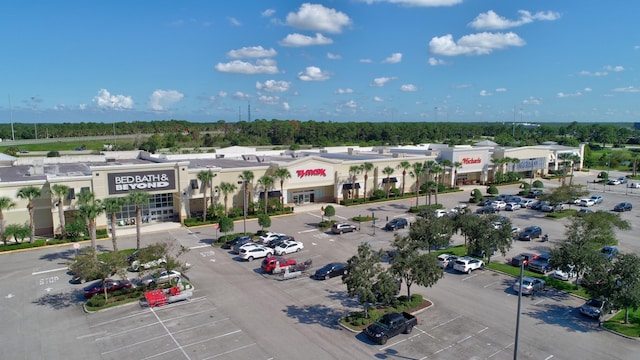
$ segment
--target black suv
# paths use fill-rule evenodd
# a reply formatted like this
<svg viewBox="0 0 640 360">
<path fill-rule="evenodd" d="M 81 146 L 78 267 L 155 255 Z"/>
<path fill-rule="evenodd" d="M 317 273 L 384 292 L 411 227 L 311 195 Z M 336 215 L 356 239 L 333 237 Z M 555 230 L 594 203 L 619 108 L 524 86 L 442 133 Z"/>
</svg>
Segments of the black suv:
<svg viewBox="0 0 640 360">
<path fill-rule="evenodd" d="M 407 220 L 404 218 L 395 218 L 390 221 L 385 225 L 384 229 L 390 231 L 405 228 L 408 224 Z"/>
<path fill-rule="evenodd" d="M 541 236 L 542 235 L 542 231 L 541 227 L 537 226 L 529 226 L 524 229 L 518 236 L 518 240 L 530 241 L 535 238 L 537 238 Z"/>
<path fill-rule="evenodd" d="M 252 241 L 252 237 L 250 236 L 237 236 L 237 237 L 224 243 L 221 247 L 223 249 L 230 249 L 232 248 L 239 243 L 244 243 Z"/>
</svg>

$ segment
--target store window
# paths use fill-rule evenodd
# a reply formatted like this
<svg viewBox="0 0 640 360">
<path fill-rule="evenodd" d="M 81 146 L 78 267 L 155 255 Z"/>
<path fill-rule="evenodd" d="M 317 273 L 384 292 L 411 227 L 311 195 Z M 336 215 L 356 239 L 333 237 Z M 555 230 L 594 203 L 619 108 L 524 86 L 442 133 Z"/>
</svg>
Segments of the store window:
<svg viewBox="0 0 640 360">
<path fill-rule="evenodd" d="M 142 223 L 164 222 L 169 221 L 174 221 L 173 200 L 173 193 L 166 193 L 164 194 L 155 194 L 151 196 L 147 205 L 142 206 L 141 210 L 142 214 Z M 126 226 L 135 225 L 136 213 L 136 209 L 135 205 L 125 204 L 120 212 L 116 214 L 118 226 Z M 107 216 L 108 223 L 110 226 L 110 214 L 106 214 Z"/>
</svg>

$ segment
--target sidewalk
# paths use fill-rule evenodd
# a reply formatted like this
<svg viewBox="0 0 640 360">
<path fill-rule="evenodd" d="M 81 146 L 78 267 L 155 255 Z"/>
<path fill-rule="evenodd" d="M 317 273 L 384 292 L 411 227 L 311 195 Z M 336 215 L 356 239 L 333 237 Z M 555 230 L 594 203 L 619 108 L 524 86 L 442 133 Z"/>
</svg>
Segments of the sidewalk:
<svg viewBox="0 0 640 360">
<path fill-rule="evenodd" d="M 156 223 L 144 224 L 141 227 L 141 234 L 147 234 L 151 233 L 162 232 L 178 229 L 182 227 L 179 222 L 160 222 Z M 127 236 L 136 235 L 136 226 L 128 226 L 120 229 L 120 227 L 116 229 L 116 233 L 118 237 L 123 236 Z"/>
</svg>

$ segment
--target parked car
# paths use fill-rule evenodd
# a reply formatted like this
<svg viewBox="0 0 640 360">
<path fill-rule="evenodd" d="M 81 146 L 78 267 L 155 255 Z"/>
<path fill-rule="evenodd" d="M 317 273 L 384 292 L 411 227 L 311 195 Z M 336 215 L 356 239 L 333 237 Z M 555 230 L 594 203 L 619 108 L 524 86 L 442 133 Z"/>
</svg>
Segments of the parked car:
<svg viewBox="0 0 640 360">
<path fill-rule="evenodd" d="M 546 201 L 538 201 L 533 204 L 532 204 L 530 208 L 534 210 L 542 210 L 542 206 L 543 207 L 550 204 Z"/>
<path fill-rule="evenodd" d="M 627 182 L 627 178 L 623 176 L 622 176 L 617 179 L 620 185 L 621 184 L 626 184 Z"/>
<path fill-rule="evenodd" d="M 605 313 L 606 301 L 602 299 L 596 298 L 591 298 L 583 305 L 579 309 L 580 313 L 591 318 L 598 319 Z"/>
<path fill-rule="evenodd" d="M 294 259 L 292 259 L 274 256 L 269 256 L 262 261 L 261 268 L 264 272 L 269 273 L 273 273 L 277 269 L 283 269 L 291 266 L 295 266 L 298 262 Z"/>
<path fill-rule="evenodd" d="M 493 207 L 499 210 L 503 210 L 506 208 L 507 204 L 505 201 L 500 200 L 496 200 L 490 205 Z"/>
<path fill-rule="evenodd" d="M 531 199 L 523 199 L 520 203 L 521 207 L 526 208 L 530 208 L 535 202 L 535 200 Z"/>
<path fill-rule="evenodd" d="M 275 250 L 268 247 L 262 246 L 255 246 L 257 247 L 245 248 L 241 248 L 239 253 L 239 257 L 244 260 L 253 261 L 254 259 L 267 257 L 273 255 L 274 251 Z"/>
<path fill-rule="evenodd" d="M 240 252 L 242 249 L 246 249 L 254 247 L 261 246 L 260 244 L 252 242 L 245 242 L 247 243 L 239 244 L 241 243 L 235 244 L 237 245 L 232 248 L 232 252 L 236 254 L 240 254 Z"/>
<path fill-rule="evenodd" d="M 622 212 L 631 211 L 632 209 L 632 204 L 628 202 L 621 202 L 615 206 L 613 210 L 617 212 Z"/>
<path fill-rule="evenodd" d="M 570 278 L 574 278 L 578 276 L 577 275 L 574 270 L 574 266 L 570 266 L 570 268 L 566 271 L 559 269 L 554 270 L 549 276 L 549 277 L 560 280 L 564 281 L 568 281 Z"/>
<path fill-rule="evenodd" d="M 97 294 L 104 293 L 105 289 L 107 293 L 113 292 L 125 288 L 131 288 L 132 284 L 128 281 L 124 280 L 105 279 L 104 281 L 101 280 L 93 283 L 87 287 L 83 288 L 83 296 L 86 298 L 90 298 Z"/>
<path fill-rule="evenodd" d="M 594 195 L 590 197 L 594 202 L 595 204 L 599 204 L 603 202 L 603 197 L 600 195 Z"/>
<path fill-rule="evenodd" d="M 621 184 L 620 180 L 616 179 L 610 179 L 607 184 L 610 185 L 617 185 Z"/>
<path fill-rule="evenodd" d="M 252 241 L 252 237 L 250 236 L 238 236 L 233 239 L 227 241 L 220 247 L 223 249 L 230 249 L 239 242 L 243 242 L 244 243 Z"/>
<path fill-rule="evenodd" d="M 531 253 L 521 253 L 521 254 L 514 256 L 511 260 L 511 265 L 514 266 L 518 267 L 523 266 L 526 268 L 533 261 L 537 259 L 538 255 Z"/>
<path fill-rule="evenodd" d="M 482 260 L 469 257 L 463 257 L 459 258 L 454 262 L 453 269 L 465 273 L 470 274 L 473 270 L 480 269 L 484 269 L 484 263 Z"/>
<path fill-rule="evenodd" d="M 453 267 L 454 262 L 458 259 L 458 256 L 453 255 L 449 254 L 440 254 L 442 255 L 438 255 L 437 259 L 438 263 L 441 268 L 449 268 Z"/>
<path fill-rule="evenodd" d="M 487 257 L 487 254 L 485 250 L 480 248 L 473 248 L 469 253 L 469 255 L 473 257 L 482 259 Z M 490 250 L 490 255 L 492 256 L 496 254 L 497 252 L 497 248 L 495 247 L 491 247 Z"/>
<path fill-rule="evenodd" d="M 554 204 L 546 203 L 548 204 L 543 205 L 540 210 L 543 212 L 559 212 L 564 210 L 565 208 L 564 204 L 560 203 Z"/>
<path fill-rule="evenodd" d="M 408 225 L 408 221 L 404 218 L 394 218 L 386 224 L 384 229 L 390 231 L 391 231 L 404 228 Z"/>
<path fill-rule="evenodd" d="M 319 280 L 327 280 L 334 277 L 343 275 L 347 273 L 347 267 L 345 263 L 338 262 L 334 262 L 328 264 L 317 270 L 312 277 Z"/>
<path fill-rule="evenodd" d="M 618 249 L 615 247 L 609 246 L 605 246 L 601 249 L 600 254 L 607 259 L 610 259 L 618 255 Z"/>
<path fill-rule="evenodd" d="M 543 191 L 541 190 L 533 190 L 529 192 L 526 197 L 532 199 L 533 199 L 537 198 L 543 194 Z"/>
<path fill-rule="evenodd" d="M 484 207 L 485 206 L 489 206 L 496 200 L 492 199 L 484 199 L 478 202 L 478 206 Z"/>
<path fill-rule="evenodd" d="M 139 259 L 139 252 L 137 251 L 127 257 L 127 259 L 129 262 L 129 270 L 134 271 L 147 270 L 151 269 L 156 268 L 166 263 L 166 258 L 164 257 L 147 261 Z"/>
<path fill-rule="evenodd" d="M 383 345 L 387 343 L 388 339 L 401 333 L 410 334 L 414 326 L 417 325 L 417 318 L 412 314 L 405 312 L 400 313 L 396 312 L 392 312 L 384 315 L 378 320 L 367 327 L 363 332 L 372 340 L 379 344 Z"/>
<path fill-rule="evenodd" d="M 286 241 L 284 242 L 283 242 L 274 249 L 275 250 L 275 254 L 279 256 L 301 251 L 304 247 L 303 243 L 302 242 L 294 241 Z"/>
<path fill-rule="evenodd" d="M 265 245 L 273 249 L 285 241 L 295 241 L 295 238 L 292 236 L 286 235 L 282 235 L 284 236 L 279 236 L 279 237 L 270 241 Z"/>
<path fill-rule="evenodd" d="M 277 239 L 280 237 L 286 235 L 284 234 L 272 232 L 267 232 L 267 233 L 259 237 L 259 241 L 258 242 L 262 244 L 267 244 L 270 242 L 269 241 Z"/>
<path fill-rule="evenodd" d="M 594 211 L 590 209 L 586 208 L 580 208 L 582 209 L 578 210 L 577 214 L 580 216 L 581 215 L 590 213 L 594 213 Z"/>
<path fill-rule="evenodd" d="M 528 270 L 540 273 L 545 274 L 550 271 L 550 256 L 548 253 L 544 253 L 540 255 L 534 260 L 532 261 L 528 264 Z"/>
<path fill-rule="evenodd" d="M 154 287 L 158 284 L 168 283 L 171 281 L 179 282 L 183 275 L 179 272 L 174 270 L 170 271 L 162 270 L 164 271 L 158 271 L 154 273 L 143 278 L 141 282 L 142 284 L 150 287 Z"/>
<path fill-rule="evenodd" d="M 348 223 L 336 223 L 332 225 L 332 230 L 331 228 L 332 233 L 337 234 L 342 234 L 346 232 L 352 232 L 356 230 L 356 226 L 353 225 Z"/>
<path fill-rule="evenodd" d="M 520 203 L 516 202 L 508 202 L 505 208 L 506 211 L 513 211 L 521 209 L 521 207 Z"/>
<path fill-rule="evenodd" d="M 629 188 L 636 188 L 636 189 L 640 188 L 640 183 L 636 182 L 633 182 L 628 185 Z"/>
<path fill-rule="evenodd" d="M 589 198 L 582 198 L 584 199 L 580 199 L 578 205 L 584 207 L 588 207 L 593 206 L 595 205 L 595 201 L 593 199 Z"/>
<path fill-rule="evenodd" d="M 439 218 L 444 216 L 448 214 L 447 210 L 441 209 L 437 209 L 436 208 L 435 213 L 436 218 Z"/>
<path fill-rule="evenodd" d="M 545 289 L 546 284 L 544 280 L 532 277 L 527 276 L 523 277 L 522 286 L 517 279 L 513 286 L 513 290 L 517 292 L 520 291 L 522 292 L 522 295 L 530 295 L 536 292 L 541 291 Z"/>
<path fill-rule="evenodd" d="M 530 226 L 526 228 L 518 235 L 518 239 L 524 241 L 531 241 L 532 239 L 540 237 L 542 235 L 542 231 L 541 227 L 537 226 Z"/>
<path fill-rule="evenodd" d="M 484 206 L 482 207 L 481 207 L 476 210 L 476 214 L 493 214 L 497 212 L 498 210 L 495 208 L 491 206 Z"/>
</svg>

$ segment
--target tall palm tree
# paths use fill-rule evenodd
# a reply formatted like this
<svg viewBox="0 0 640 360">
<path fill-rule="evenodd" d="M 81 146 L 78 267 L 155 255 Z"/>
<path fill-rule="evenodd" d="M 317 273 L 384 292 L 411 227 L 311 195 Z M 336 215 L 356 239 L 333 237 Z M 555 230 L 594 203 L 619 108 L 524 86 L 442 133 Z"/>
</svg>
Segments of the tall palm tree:
<svg viewBox="0 0 640 360">
<path fill-rule="evenodd" d="M 16 196 L 20 199 L 27 200 L 28 202 L 27 208 L 29 212 L 29 224 L 31 232 L 30 235 L 30 243 L 33 243 L 35 239 L 35 225 L 34 218 L 35 208 L 34 199 L 41 197 L 41 190 L 33 186 L 28 186 L 19 189 Z"/>
<path fill-rule="evenodd" d="M 5 236 L 5 230 L 4 215 L 3 211 L 8 210 L 12 208 L 16 205 L 9 197 L 3 197 L 5 196 L 1 197 L 0 198 L 0 237 L 5 245 L 7 245 L 6 239 Z"/>
<path fill-rule="evenodd" d="M 142 211 L 142 206 L 148 205 L 151 195 L 148 193 L 140 191 L 132 191 L 126 196 L 125 201 L 127 204 L 131 204 L 135 206 L 136 214 L 136 249 L 139 251 L 141 247 L 141 233 Z"/>
<path fill-rule="evenodd" d="M 400 169 L 400 168 L 403 169 L 402 174 L 402 196 L 406 195 L 405 194 L 405 190 L 406 180 L 407 170 L 408 170 L 413 166 L 407 161 L 402 161 L 398 166 L 397 168 Z"/>
<path fill-rule="evenodd" d="M 444 187 L 445 185 L 445 178 L 447 167 L 451 168 L 451 170 L 452 170 L 453 162 L 447 159 L 443 159 L 438 163 L 442 166 L 443 170 L 443 176 L 441 176 L 442 184 Z M 451 175 L 453 172 L 453 171 L 451 171 Z M 448 182 L 451 183 L 451 182 L 452 181 Z"/>
<path fill-rule="evenodd" d="M 117 253 L 118 249 L 116 232 L 117 224 L 117 213 L 121 211 L 124 204 L 123 198 L 106 198 L 102 203 L 105 211 L 109 216 L 110 220 L 111 230 L 111 235 L 113 247 L 113 251 Z"/>
<path fill-rule="evenodd" d="M 573 154 L 571 158 L 571 176 L 569 181 L 569 185 L 571 186 L 574 175 L 574 167 L 575 163 L 579 163 L 581 159 L 580 155 L 574 154 Z"/>
<path fill-rule="evenodd" d="M 418 208 L 419 204 L 420 179 L 420 177 L 424 174 L 425 170 L 425 164 L 420 162 L 415 162 L 417 163 L 412 164 L 412 169 L 409 174 L 413 178 L 415 178 L 416 183 L 415 187 L 416 189 L 416 208 Z"/>
<path fill-rule="evenodd" d="M 59 220 L 60 224 L 62 238 L 67 238 L 65 215 L 64 217 L 64 202 L 70 192 L 70 188 L 68 186 L 59 184 L 54 184 L 51 188 L 51 192 L 53 196 L 54 196 L 52 200 L 57 203 Z"/>
<path fill-rule="evenodd" d="M 430 169 L 430 170 L 433 175 L 435 179 L 434 183 L 435 191 L 435 203 L 437 206 L 438 202 L 438 183 L 437 178 L 439 173 L 440 174 L 444 172 L 444 171 L 443 167 L 436 163 L 437 164 L 432 165 Z M 441 176 L 444 177 L 444 176 L 445 175 Z"/>
<path fill-rule="evenodd" d="M 287 168 L 277 168 L 274 173 L 274 177 L 278 179 L 279 179 L 280 184 L 281 198 L 281 211 L 285 210 L 284 209 L 284 192 L 283 188 L 284 184 L 284 181 L 290 178 L 291 178 L 291 174 Z"/>
<path fill-rule="evenodd" d="M 502 174 L 503 165 L 507 162 L 506 158 L 492 158 L 491 161 L 494 165 L 494 182 L 497 182 L 497 174 Z"/>
<path fill-rule="evenodd" d="M 393 174 L 394 170 L 392 167 L 388 166 L 382 170 L 382 172 L 385 176 L 386 174 L 386 195 L 387 199 L 389 198 L 390 182 L 390 175 Z"/>
<path fill-rule="evenodd" d="M 271 190 L 274 184 L 274 180 L 271 176 L 265 175 L 258 179 L 258 183 L 262 186 L 264 193 L 264 211 L 266 215 L 268 212 L 268 194 L 269 190 Z"/>
<path fill-rule="evenodd" d="M 426 175 L 426 184 L 425 182 L 426 188 L 426 195 L 425 193 L 426 200 L 428 205 L 431 205 L 431 190 L 430 188 L 432 184 L 431 177 L 432 170 L 431 172 L 431 170 L 433 166 L 437 165 L 436 161 L 431 160 L 424 162 L 424 168 Z"/>
<path fill-rule="evenodd" d="M 366 200 L 368 195 L 367 191 L 368 173 L 373 170 L 374 166 L 372 163 L 368 162 L 364 162 L 361 166 L 361 170 L 364 175 L 364 201 L 366 204 Z"/>
<path fill-rule="evenodd" d="M 203 222 L 206 222 L 207 210 L 208 191 L 211 183 L 214 176 L 211 170 L 201 170 L 197 175 L 198 180 L 200 180 L 202 184 L 203 196 Z"/>
<path fill-rule="evenodd" d="M 218 187 L 219 191 L 222 192 L 224 198 L 225 208 L 225 216 L 229 215 L 228 214 L 228 196 L 229 194 L 234 192 L 237 190 L 237 186 L 235 184 L 226 182 L 221 182 L 219 186 Z"/>
<path fill-rule="evenodd" d="M 245 216 L 247 215 L 246 210 L 248 206 L 248 198 L 249 184 L 253 185 L 253 181 L 255 177 L 255 176 L 253 172 L 249 170 L 245 170 L 239 175 L 239 179 L 243 182 L 243 195 L 244 199 L 243 206 L 243 211 L 245 211 Z"/>
<path fill-rule="evenodd" d="M 563 167 L 562 172 L 562 186 L 566 186 L 567 166 L 568 162 L 571 166 L 572 171 L 573 169 L 573 154 L 571 153 L 562 153 L 558 155 L 558 157 L 557 161 L 562 164 Z"/>
<path fill-rule="evenodd" d="M 93 199 L 93 201 L 90 201 L 79 206 L 77 214 L 82 218 L 83 218 L 88 225 L 88 230 L 90 235 L 91 241 L 91 246 L 93 250 L 94 258 L 97 258 L 97 245 L 96 222 L 96 218 L 102 214 L 105 210 L 100 200 L 98 199 Z"/>
<path fill-rule="evenodd" d="M 354 190 L 355 197 L 353 198 L 358 199 L 359 195 L 359 191 L 357 188 L 356 184 L 357 176 L 361 171 L 361 166 L 356 165 L 352 165 L 349 169 L 349 176 L 351 180 L 352 188 L 353 192 Z"/>
<path fill-rule="evenodd" d="M 458 161 L 452 163 L 454 164 L 452 165 L 453 169 L 453 178 L 454 186 L 456 186 L 457 174 L 459 168 L 462 168 L 463 164 L 460 162 L 456 162 Z"/>
</svg>

